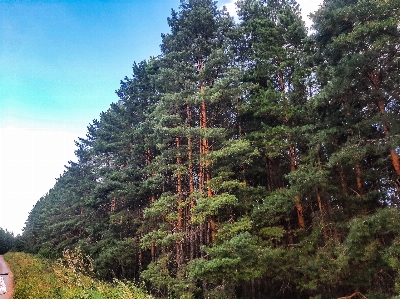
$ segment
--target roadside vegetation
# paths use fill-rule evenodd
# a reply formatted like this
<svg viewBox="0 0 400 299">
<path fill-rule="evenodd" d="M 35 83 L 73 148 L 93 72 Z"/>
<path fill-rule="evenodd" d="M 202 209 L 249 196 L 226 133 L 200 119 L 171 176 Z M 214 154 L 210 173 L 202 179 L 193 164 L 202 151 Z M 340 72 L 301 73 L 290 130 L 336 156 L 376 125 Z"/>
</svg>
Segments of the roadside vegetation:
<svg viewBox="0 0 400 299">
<path fill-rule="evenodd" d="M 9 264 L 14 274 L 15 286 L 14 295 L 14 299 L 48 298 L 55 299 L 142 299 L 148 299 L 153 298 L 132 283 L 126 283 L 116 280 L 112 283 L 108 283 L 102 282 L 91 277 L 91 269 L 90 260 L 81 253 L 79 249 L 72 252 L 64 251 L 64 258 L 56 261 L 52 261 L 32 255 L 24 253 L 18 253 L 10 252 L 5 255 L 5 259 Z"/>
</svg>

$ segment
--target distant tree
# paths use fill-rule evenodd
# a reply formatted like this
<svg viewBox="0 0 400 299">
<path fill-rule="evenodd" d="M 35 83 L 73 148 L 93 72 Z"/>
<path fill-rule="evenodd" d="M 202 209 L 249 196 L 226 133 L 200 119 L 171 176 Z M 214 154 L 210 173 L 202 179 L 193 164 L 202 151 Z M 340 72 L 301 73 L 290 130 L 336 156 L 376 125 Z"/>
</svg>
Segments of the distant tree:
<svg viewBox="0 0 400 299">
<path fill-rule="evenodd" d="M 12 248 L 14 241 L 14 236 L 12 233 L 2 229 L 1 227 L 0 229 L 0 255 L 2 255 L 6 253 Z"/>
</svg>

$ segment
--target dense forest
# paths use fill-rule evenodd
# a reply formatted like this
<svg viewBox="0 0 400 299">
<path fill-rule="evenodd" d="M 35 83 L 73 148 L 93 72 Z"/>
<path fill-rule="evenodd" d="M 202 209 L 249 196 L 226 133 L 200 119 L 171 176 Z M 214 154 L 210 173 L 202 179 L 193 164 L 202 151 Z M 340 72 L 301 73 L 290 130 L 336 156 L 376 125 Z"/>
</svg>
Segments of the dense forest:
<svg viewBox="0 0 400 299">
<path fill-rule="evenodd" d="M 0 229 L 0 255 L 3 255 L 9 251 L 14 245 L 14 235 L 10 232 L 1 228 Z"/>
<path fill-rule="evenodd" d="M 237 0 L 238 22 L 211 0 L 181 0 L 179 11 L 173 10 L 168 20 L 170 32 L 162 35 L 161 55 L 133 64 L 133 76 L 123 79 L 117 92 L 118 100 L 88 126 L 86 136 L 75 141 L 77 162 L 70 162 L 51 190 L 37 202 L 30 214 L 18 244 L 25 251 L 52 258 L 60 257 L 65 249 L 79 248 L 93 259 L 96 274 L 103 279 L 124 279 L 144 283 L 154 296 L 162 298 L 362 298 L 393 298 L 400 294 L 400 60 L 400 0 L 326 0 L 313 15 L 313 29 L 308 33 L 300 14 L 300 8 L 294 0 Z"/>
</svg>

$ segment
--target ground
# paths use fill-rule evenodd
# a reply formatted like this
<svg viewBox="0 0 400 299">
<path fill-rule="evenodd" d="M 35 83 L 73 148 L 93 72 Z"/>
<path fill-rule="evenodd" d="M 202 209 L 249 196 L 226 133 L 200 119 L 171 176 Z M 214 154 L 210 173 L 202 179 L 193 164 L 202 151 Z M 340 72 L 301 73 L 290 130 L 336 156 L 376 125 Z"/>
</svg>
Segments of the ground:
<svg viewBox="0 0 400 299">
<path fill-rule="evenodd" d="M 7 289 L 7 293 L 2 295 L 0 295 L 0 299 L 12 299 L 13 295 L 14 287 L 13 274 L 12 274 L 8 265 L 4 260 L 3 256 L 1 254 L 0 256 L 0 274 L 3 274 L 8 273 L 8 275 L 3 275 L 4 280 L 6 284 Z"/>
</svg>

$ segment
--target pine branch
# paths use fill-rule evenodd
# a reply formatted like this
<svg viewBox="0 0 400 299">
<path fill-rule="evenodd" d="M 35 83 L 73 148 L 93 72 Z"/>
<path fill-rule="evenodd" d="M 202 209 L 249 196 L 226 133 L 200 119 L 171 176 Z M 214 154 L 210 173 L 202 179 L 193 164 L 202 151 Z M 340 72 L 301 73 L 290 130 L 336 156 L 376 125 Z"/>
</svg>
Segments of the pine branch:
<svg viewBox="0 0 400 299">
<path fill-rule="evenodd" d="M 400 137 L 400 134 L 395 134 L 397 135 L 392 135 L 384 137 L 385 138 L 375 139 L 369 139 L 363 141 L 366 143 L 373 143 L 380 142 L 384 141 L 388 139 L 392 139 L 395 138 Z M 360 144 L 362 142 L 361 140 Z"/>
<path fill-rule="evenodd" d="M 368 139 L 360 140 L 356 143 L 351 145 L 352 146 L 344 147 L 348 149 L 353 148 L 364 145 L 368 143 L 375 144 L 373 143 L 388 141 L 386 140 L 400 137 L 400 134 L 398 134 L 394 135 L 386 136 L 382 138 L 372 139 Z"/>
<path fill-rule="evenodd" d="M 349 296 L 341 297 L 337 299 L 351 299 L 357 296 L 361 297 L 359 298 L 367 299 L 367 297 L 366 297 L 362 294 L 359 292 L 357 291 L 355 292 Z"/>
</svg>

